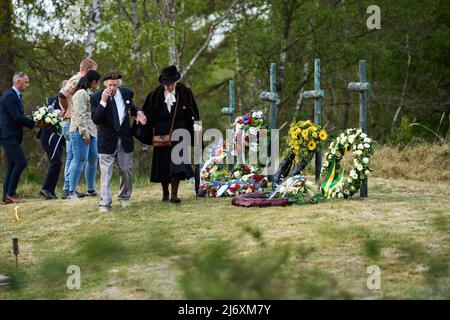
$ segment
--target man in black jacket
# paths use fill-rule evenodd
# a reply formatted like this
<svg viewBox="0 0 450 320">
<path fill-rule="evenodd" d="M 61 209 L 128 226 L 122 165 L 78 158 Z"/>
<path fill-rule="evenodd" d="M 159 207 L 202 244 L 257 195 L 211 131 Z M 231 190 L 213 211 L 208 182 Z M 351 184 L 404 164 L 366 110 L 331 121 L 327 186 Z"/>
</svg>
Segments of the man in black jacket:
<svg viewBox="0 0 450 320">
<path fill-rule="evenodd" d="M 100 161 L 101 181 L 100 193 L 101 197 L 100 208 L 100 212 L 107 212 L 111 210 L 112 201 L 110 179 L 111 181 L 114 163 L 116 160 L 120 171 L 120 191 L 118 197 L 123 207 L 129 206 L 132 192 L 132 165 L 133 167 L 132 155 L 134 144 L 130 123 L 130 115 L 135 116 L 138 123 L 146 124 L 146 118 L 143 112 L 136 108 L 133 102 L 133 91 L 127 88 L 122 88 L 122 77 L 118 71 L 110 71 L 105 75 L 104 80 L 105 89 L 98 91 L 91 97 L 92 113 L 93 122 L 99 126 L 98 135 L 98 149 Z"/>
<path fill-rule="evenodd" d="M 4 148 L 8 166 L 4 180 L 3 189 L 3 204 L 17 203 L 22 201 L 17 196 L 16 191 L 21 174 L 27 165 L 25 156 L 22 149 L 21 145 L 23 138 L 23 127 L 27 127 L 31 129 L 35 126 L 35 122 L 30 118 L 24 115 L 24 111 L 22 99 L 22 92 L 26 90 L 29 86 L 29 79 L 28 75 L 22 72 L 17 72 L 13 78 L 13 87 L 4 93 L 0 100 L 0 145 Z"/>
</svg>

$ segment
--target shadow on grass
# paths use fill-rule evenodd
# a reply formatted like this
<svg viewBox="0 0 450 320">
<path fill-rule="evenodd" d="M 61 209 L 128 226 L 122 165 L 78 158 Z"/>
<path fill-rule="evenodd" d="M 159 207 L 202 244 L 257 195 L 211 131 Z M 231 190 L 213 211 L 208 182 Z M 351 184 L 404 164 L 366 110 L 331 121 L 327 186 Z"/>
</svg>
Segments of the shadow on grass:
<svg viewBox="0 0 450 320">
<path fill-rule="evenodd" d="M 238 247 L 234 242 L 220 240 L 215 243 L 206 246 L 193 253 L 189 258 L 179 262 L 183 273 L 179 280 L 179 284 L 187 299 L 320 299 L 333 298 L 340 299 L 351 298 L 350 294 L 340 289 L 336 280 L 326 272 L 319 272 L 311 270 L 304 266 L 307 258 L 314 250 L 313 248 L 293 247 L 289 245 L 279 246 L 268 246 L 263 240 L 263 235 L 260 230 L 246 226 L 243 231 L 250 234 L 259 244 L 255 253 L 245 254 L 239 253 Z"/>
</svg>

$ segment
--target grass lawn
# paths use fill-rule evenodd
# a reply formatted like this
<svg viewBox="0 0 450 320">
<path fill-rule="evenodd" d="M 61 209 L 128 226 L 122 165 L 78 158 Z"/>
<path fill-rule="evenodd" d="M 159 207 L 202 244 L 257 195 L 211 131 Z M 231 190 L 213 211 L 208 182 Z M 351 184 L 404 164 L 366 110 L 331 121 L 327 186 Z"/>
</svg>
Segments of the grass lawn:
<svg viewBox="0 0 450 320">
<path fill-rule="evenodd" d="M 20 223 L 13 224 L 14 206 L 0 206 L 0 274 L 9 276 L 12 284 L 0 287 L 0 299 L 152 299 L 215 298 L 310 299 L 333 298 L 348 299 L 450 299 L 449 259 L 450 255 L 450 190 L 448 182 L 427 183 L 408 180 L 390 180 L 379 178 L 369 178 L 369 199 L 333 200 L 314 205 L 266 208 L 239 208 L 231 206 L 229 198 L 195 200 L 192 184 L 183 183 L 181 194 L 184 202 L 180 205 L 160 203 L 161 193 L 159 185 L 141 183 L 135 187 L 132 207 L 122 210 L 115 202 L 112 212 L 106 215 L 97 213 L 98 198 L 83 199 L 79 202 L 31 200 L 19 205 Z M 81 289 L 71 290 L 66 288 L 67 268 L 72 264 L 81 268 Z M 381 270 L 381 289 L 372 291 L 367 288 L 367 268 L 376 264 Z M 17 235 L 20 240 L 19 271 L 15 271 L 15 260 L 12 250 L 12 238 Z"/>
</svg>

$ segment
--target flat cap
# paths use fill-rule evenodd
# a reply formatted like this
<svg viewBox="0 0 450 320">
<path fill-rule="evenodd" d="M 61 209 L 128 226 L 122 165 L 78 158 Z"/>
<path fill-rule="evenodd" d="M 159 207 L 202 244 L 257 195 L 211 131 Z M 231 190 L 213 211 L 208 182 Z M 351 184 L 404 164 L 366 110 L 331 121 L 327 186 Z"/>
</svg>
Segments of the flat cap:
<svg viewBox="0 0 450 320">
<path fill-rule="evenodd" d="M 114 80 L 121 79 L 122 77 L 122 76 L 119 72 L 119 71 L 114 70 L 106 73 L 103 80 L 105 81 L 108 80 Z"/>
</svg>

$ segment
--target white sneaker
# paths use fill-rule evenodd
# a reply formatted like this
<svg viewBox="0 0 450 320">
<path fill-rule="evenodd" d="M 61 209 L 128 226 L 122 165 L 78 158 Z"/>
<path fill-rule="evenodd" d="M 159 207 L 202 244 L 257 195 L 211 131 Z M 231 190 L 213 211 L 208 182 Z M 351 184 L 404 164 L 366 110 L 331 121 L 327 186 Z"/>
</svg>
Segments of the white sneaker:
<svg viewBox="0 0 450 320">
<path fill-rule="evenodd" d="M 129 200 L 121 200 L 120 203 L 121 201 L 122 208 L 126 208 L 131 206 L 131 201 Z"/>
<path fill-rule="evenodd" d="M 100 213 L 107 213 L 112 209 L 110 209 L 106 207 L 100 207 L 99 210 Z"/>
<path fill-rule="evenodd" d="M 80 201 L 80 199 L 76 193 L 72 194 L 69 194 L 68 199 L 70 201 L 75 201 L 73 202 Z"/>
</svg>

